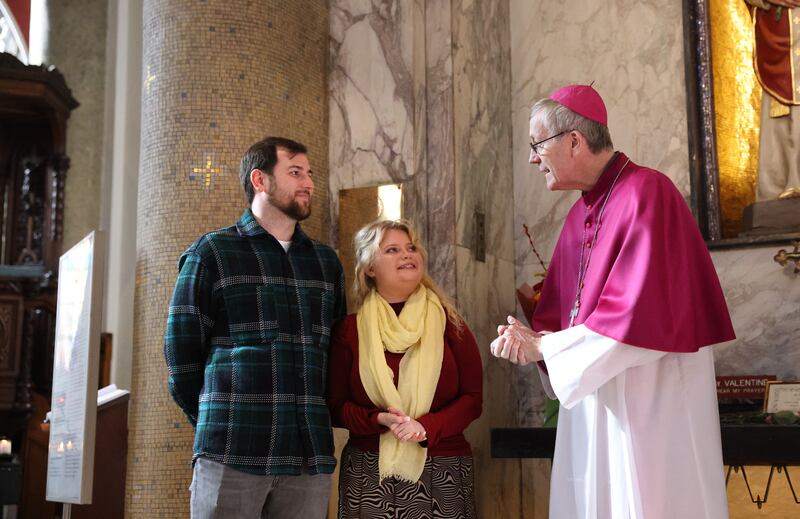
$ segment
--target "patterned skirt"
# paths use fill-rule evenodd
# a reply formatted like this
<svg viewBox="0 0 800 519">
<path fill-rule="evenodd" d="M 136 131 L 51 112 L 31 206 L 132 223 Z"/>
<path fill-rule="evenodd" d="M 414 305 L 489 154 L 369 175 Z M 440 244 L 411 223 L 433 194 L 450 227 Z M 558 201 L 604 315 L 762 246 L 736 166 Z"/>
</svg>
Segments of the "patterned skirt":
<svg viewBox="0 0 800 519">
<path fill-rule="evenodd" d="M 378 454 L 362 451 L 346 446 L 342 454 L 339 482 L 339 499 L 338 518 L 346 519 L 474 519 L 475 515 L 472 466 L 472 456 L 436 456 L 427 458 L 422 476 L 418 482 L 411 483 L 393 478 L 386 478 L 379 485 L 378 464 Z"/>
</svg>

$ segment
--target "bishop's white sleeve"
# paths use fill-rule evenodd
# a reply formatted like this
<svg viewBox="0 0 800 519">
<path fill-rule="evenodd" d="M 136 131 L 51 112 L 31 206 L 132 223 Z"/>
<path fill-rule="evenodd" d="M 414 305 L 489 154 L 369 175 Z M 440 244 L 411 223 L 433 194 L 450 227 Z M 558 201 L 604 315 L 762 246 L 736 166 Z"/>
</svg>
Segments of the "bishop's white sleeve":
<svg viewBox="0 0 800 519">
<path fill-rule="evenodd" d="M 570 409 L 581 400 L 627 369 L 653 362 L 664 356 L 666 352 L 631 346 L 594 332 L 583 325 L 579 325 L 565 330 L 546 335 L 542 338 L 541 349 L 548 373 L 539 368 L 540 373 L 546 393 L 550 388 L 565 408 Z"/>
<path fill-rule="evenodd" d="M 551 399 L 556 399 L 558 398 L 553 389 L 552 385 L 551 385 L 549 376 L 546 370 L 542 368 L 541 362 L 537 362 L 537 366 L 539 374 L 543 389 L 547 397 Z"/>
</svg>

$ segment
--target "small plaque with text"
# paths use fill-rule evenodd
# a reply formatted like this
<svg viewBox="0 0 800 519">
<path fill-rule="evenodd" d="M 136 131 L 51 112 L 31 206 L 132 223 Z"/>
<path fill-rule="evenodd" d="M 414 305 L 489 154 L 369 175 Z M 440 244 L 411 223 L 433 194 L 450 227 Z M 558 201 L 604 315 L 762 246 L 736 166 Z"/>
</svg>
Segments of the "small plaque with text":
<svg viewBox="0 0 800 519">
<path fill-rule="evenodd" d="M 716 381 L 717 395 L 718 399 L 757 399 L 762 400 L 764 399 L 767 382 L 777 380 L 776 375 L 743 375 L 741 376 L 717 376 Z"/>
</svg>

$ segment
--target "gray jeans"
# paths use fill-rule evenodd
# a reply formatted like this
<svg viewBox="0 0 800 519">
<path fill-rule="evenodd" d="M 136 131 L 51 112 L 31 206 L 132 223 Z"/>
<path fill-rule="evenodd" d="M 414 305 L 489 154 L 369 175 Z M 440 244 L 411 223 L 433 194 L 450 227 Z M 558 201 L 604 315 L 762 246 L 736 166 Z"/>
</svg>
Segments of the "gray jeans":
<svg viewBox="0 0 800 519">
<path fill-rule="evenodd" d="M 326 518 L 331 485 L 331 474 L 288 476 L 275 476 L 255 475 L 235 470 L 220 463 L 200 457 L 195 462 L 191 487 L 191 519 L 239 519 Z"/>
</svg>

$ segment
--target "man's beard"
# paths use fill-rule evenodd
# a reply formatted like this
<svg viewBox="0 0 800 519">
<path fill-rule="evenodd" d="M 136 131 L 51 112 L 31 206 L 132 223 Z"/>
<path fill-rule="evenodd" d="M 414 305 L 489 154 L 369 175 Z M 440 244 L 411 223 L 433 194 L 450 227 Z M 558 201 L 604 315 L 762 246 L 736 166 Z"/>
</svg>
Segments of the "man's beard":
<svg viewBox="0 0 800 519">
<path fill-rule="evenodd" d="M 304 207 L 294 199 L 291 200 L 287 203 L 283 203 L 275 197 L 275 184 L 273 183 L 268 193 L 268 201 L 271 205 L 279 210 L 289 217 L 297 221 L 301 221 L 307 219 L 311 213 L 311 203 L 310 192 L 309 195 L 309 201 L 308 205 Z"/>
</svg>

